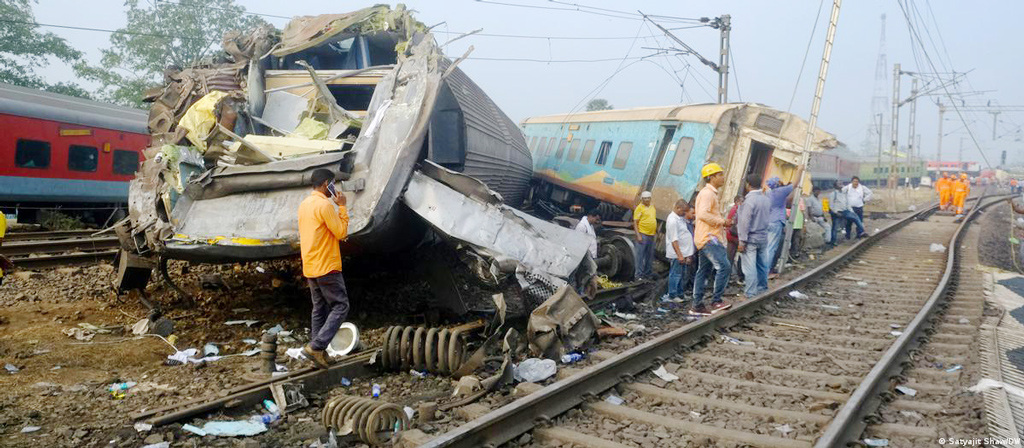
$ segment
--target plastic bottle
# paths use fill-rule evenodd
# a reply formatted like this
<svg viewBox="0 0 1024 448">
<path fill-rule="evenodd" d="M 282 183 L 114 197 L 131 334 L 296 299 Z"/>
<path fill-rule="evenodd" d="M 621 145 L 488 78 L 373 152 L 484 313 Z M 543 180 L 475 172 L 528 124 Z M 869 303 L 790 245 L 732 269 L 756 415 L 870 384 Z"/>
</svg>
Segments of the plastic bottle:
<svg viewBox="0 0 1024 448">
<path fill-rule="evenodd" d="M 264 406 L 270 414 L 276 415 L 280 415 L 280 410 L 274 401 L 266 398 L 263 402 Z"/>
<path fill-rule="evenodd" d="M 563 364 L 572 364 L 577 362 L 583 359 L 584 355 L 580 353 L 576 352 L 572 352 L 561 356 L 561 360 Z"/>
<path fill-rule="evenodd" d="M 372 390 L 371 394 L 373 398 L 379 398 L 381 393 L 381 387 L 377 384 L 373 384 L 372 386 Z"/>
<path fill-rule="evenodd" d="M 276 421 L 280 419 L 280 415 L 270 414 L 263 414 L 254 416 L 250 419 L 254 421 L 259 421 L 266 425 Z"/>
<path fill-rule="evenodd" d="M 112 384 L 108 387 L 108 391 L 111 392 L 119 391 L 123 391 L 127 390 L 136 385 L 136 382 L 123 382 L 121 383 L 116 383 Z"/>
</svg>

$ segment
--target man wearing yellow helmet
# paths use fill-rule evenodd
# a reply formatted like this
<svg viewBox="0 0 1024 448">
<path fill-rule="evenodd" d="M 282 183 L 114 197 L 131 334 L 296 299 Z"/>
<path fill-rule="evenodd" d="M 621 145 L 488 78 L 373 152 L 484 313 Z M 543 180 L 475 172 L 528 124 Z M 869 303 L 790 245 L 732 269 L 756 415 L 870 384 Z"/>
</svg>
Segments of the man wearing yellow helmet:
<svg viewBox="0 0 1024 448">
<path fill-rule="evenodd" d="M 962 215 L 964 212 L 964 205 L 966 197 L 969 195 L 970 187 L 968 177 L 966 173 L 961 173 L 959 180 L 953 182 L 953 204 L 957 215 Z"/>
<path fill-rule="evenodd" d="M 696 220 L 694 240 L 700 259 L 694 282 L 694 303 L 690 315 L 705 316 L 727 309 L 731 306 L 721 300 L 731 272 L 731 264 L 727 253 L 725 228 L 732 226 L 732 219 L 722 218 L 718 198 L 719 190 L 725 183 L 724 170 L 716 163 L 709 163 L 703 167 L 701 172 L 706 184 L 696 197 L 695 204 Z M 703 299 L 706 283 L 712 269 L 716 270 L 711 306 L 705 307 Z"/>
</svg>

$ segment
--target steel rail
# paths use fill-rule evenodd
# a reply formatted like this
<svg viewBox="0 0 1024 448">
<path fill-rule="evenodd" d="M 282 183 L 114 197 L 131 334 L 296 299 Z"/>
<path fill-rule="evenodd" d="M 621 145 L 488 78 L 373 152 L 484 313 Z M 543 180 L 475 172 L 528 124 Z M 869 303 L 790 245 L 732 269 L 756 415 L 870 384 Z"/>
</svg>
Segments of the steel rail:
<svg viewBox="0 0 1024 448">
<path fill-rule="evenodd" d="M 78 250 L 96 250 L 114 248 L 119 247 L 119 239 L 115 236 L 109 236 L 107 237 L 85 238 L 68 238 L 53 240 L 40 240 L 20 241 L 0 246 L 0 255 L 4 255 L 9 257 L 43 253 L 51 253 L 64 252 Z"/>
<path fill-rule="evenodd" d="M 16 269 L 26 269 L 30 270 L 66 266 L 74 266 L 91 264 L 96 262 L 105 260 L 113 262 L 114 258 L 117 254 L 117 250 L 107 250 L 105 251 L 71 254 L 47 255 L 36 257 L 18 258 L 11 260 L 15 265 Z"/>
<path fill-rule="evenodd" d="M 14 241 L 39 240 L 79 237 L 87 237 L 97 232 L 97 230 L 86 229 L 86 230 L 43 231 L 37 232 L 8 232 L 3 239 L 8 242 Z"/>
<path fill-rule="evenodd" d="M 718 329 L 732 326 L 760 313 L 763 307 L 775 299 L 825 276 L 868 248 L 913 221 L 927 216 L 936 211 L 939 205 L 934 204 L 881 229 L 867 239 L 859 241 L 829 261 L 778 287 L 740 304 L 735 305 L 731 311 L 711 316 L 669 332 L 591 367 L 458 427 L 427 442 L 421 447 L 494 447 L 507 442 L 539 425 L 548 423 L 555 417 L 575 407 L 622 382 L 631 380 L 634 376 L 658 366 L 676 354 L 680 349 L 694 345 L 712 335 Z"/>
<path fill-rule="evenodd" d="M 959 268 L 960 244 L 968 226 L 979 211 L 989 206 L 999 203 L 1004 199 L 1013 195 L 995 196 L 993 201 L 983 205 L 984 196 L 978 199 L 977 203 L 964 218 L 950 240 L 944 273 L 940 281 L 926 303 L 905 328 L 903 334 L 892 343 L 881 358 L 854 391 L 815 443 L 815 448 L 826 448 L 844 446 L 857 440 L 867 426 L 866 417 L 875 412 L 882 401 L 882 392 L 891 387 L 893 381 L 900 373 L 913 352 L 927 341 L 927 332 L 934 326 L 936 313 L 947 303 L 956 287 L 953 277 Z"/>
</svg>

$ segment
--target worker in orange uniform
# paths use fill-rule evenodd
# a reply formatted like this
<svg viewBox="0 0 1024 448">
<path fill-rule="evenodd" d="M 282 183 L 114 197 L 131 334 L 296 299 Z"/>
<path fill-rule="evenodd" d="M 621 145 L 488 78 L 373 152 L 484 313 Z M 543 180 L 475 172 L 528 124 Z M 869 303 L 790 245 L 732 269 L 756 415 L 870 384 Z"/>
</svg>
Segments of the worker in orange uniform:
<svg viewBox="0 0 1024 448">
<path fill-rule="evenodd" d="M 964 212 L 964 202 L 970 191 L 970 184 L 966 173 L 961 173 L 960 179 L 953 182 L 953 206 L 955 207 L 957 215 L 962 215 Z"/>
<path fill-rule="evenodd" d="M 331 363 L 324 352 L 350 311 L 346 285 L 342 276 L 342 263 L 339 242 L 347 237 L 349 219 L 346 206 L 346 197 L 334 188 L 334 173 L 326 169 L 315 169 L 311 176 L 313 191 L 298 207 L 298 224 L 303 274 L 307 279 L 312 301 L 311 331 L 310 342 L 303 347 L 302 351 L 317 367 L 327 369 Z"/>
<path fill-rule="evenodd" d="M 948 173 L 943 172 L 940 178 L 936 181 L 935 186 L 937 192 L 939 196 L 940 210 L 944 210 L 948 209 L 952 198 L 952 184 L 953 180 L 950 179 Z"/>
</svg>

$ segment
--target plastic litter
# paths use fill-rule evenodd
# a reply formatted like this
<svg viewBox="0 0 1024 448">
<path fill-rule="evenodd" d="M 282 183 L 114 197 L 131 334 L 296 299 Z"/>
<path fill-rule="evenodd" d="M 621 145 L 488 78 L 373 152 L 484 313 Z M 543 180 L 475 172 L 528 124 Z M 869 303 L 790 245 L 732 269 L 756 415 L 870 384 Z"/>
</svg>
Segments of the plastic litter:
<svg viewBox="0 0 1024 448">
<path fill-rule="evenodd" d="M 410 369 L 409 373 L 418 378 L 424 378 L 428 375 L 427 374 L 426 372 L 421 372 L 414 369 Z"/>
<path fill-rule="evenodd" d="M 743 341 L 736 338 L 731 337 L 723 335 L 723 342 L 728 342 L 736 345 L 752 346 L 756 345 L 752 342 L 748 341 Z"/>
<path fill-rule="evenodd" d="M 107 387 L 109 392 L 125 391 L 135 386 L 137 383 L 129 381 L 130 382 L 114 383 Z"/>
<path fill-rule="evenodd" d="M 274 401 L 266 398 L 263 402 L 265 408 L 272 414 L 280 414 L 280 409 Z"/>
<path fill-rule="evenodd" d="M 789 296 L 796 299 L 805 300 L 810 298 L 809 296 L 799 291 L 794 290 L 789 292 Z"/>
<path fill-rule="evenodd" d="M 208 422 L 202 427 L 202 431 L 207 435 L 235 437 L 236 436 L 251 436 L 265 432 L 267 429 L 266 425 L 260 421 L 249 420 L 247 421 L 222 421 Z"/>
<path fill-rule="evenodd" d="M 149 320 L 147 317 L 136 322 L 132 327 L 132 333 L 136 335 L 143 335 L 148 333 L 149 329 Z"/>
<path fill-rule="evenodd" d="M 694 418 L 700 418 L 701 416 L 701 414 L 695 411 L 690 411 L 690 415 Z"/>
<path fill-rule="evenodd" d="M 875 439 L 865 438 L 863 443 L 868 446 L 877 447 L 884 447 L 889 446 L 889 439 Z"/>
<path fill-rule="evenodd" d="M 859 282 L 858 280 L 857 285 L 861 287 L 865 287 L 869 285 L 868 282 L 860 281 Z"/>
<path fill-rule="evenodd" d="M 916 396 L 917 392 L 915 389 L 905 386 L 897 386 L 895 389 L 899 392 L 903 394 L 911 397 Z"/>
<path fill-rule="evenodd" d="M 622 319 L 630 320 L 634 320 L 638 318 L 636 314 L 629 313 L 615 312 L 613 315 Z"/>
<path fill-rule="evenodd" d="M 283 327 L 279 324 L 275 325 L 275 326 L 270 328 L 265 331 L 266 334 L 275 335 L 283 331 Z"/>
<path fill-rule="evenodd" d="M 184 430 L 200 436 L 206 436 L 207 434 L 204 430 L 200 428 L 190 424 L 186 424 L 182 426 L 182 430 Z"/>
<path fill-rule="evenodd" d="M 835 310 L 839 310 L 842 308 L 841 307 L 833 305 L 831 305 L 821 304 L 820 307 L 827 309 Z"/>
<path fill-rule="evenodd" d="M 140 422 L 133 424 L 135 430 L 138 432 L 146 432 L 152 429 L 153 425 L 148 423 Z"/>
<path fill-rule="evenodd" d="M 653 375 L 654 374 L 664 381 L 668 382 L 672 382 L 680 378 L 676 375 L 668 372 L 663 365 L 652 371 Z"/>
<path fill-rule="evenodd" d="M 243 339 L 242 342 L 246 344 L 253 345 L 258 343 L 259 342 L 255 339 Z"/>
<path fill-rule="evenodd" d="M 968 389 L 970 392 L 979 393 L 987 390 L 996 389 L 1004 389 L 1009 394 L 1014 395 L 1019 398 L 1024 398 L 1024 389 L 998 381 L 986 378 L 981 380 L 974 386 Z"/>
<path fill-rule="evenodd" d="M 966 318 L 960 318 L 958 321 L 959 324 L 963 324 L 965 325 L 970 323 L 970 320 Z"/>
<path fill-rule="evenodd" d="M 295 348 L 290 348 L 286 350 L 286 355 L 294 359 L 300 360 L 305 359 L 305 355 L 302 352 L 302 348 L 297 347 Z"/>
<path fill-rule="evenodd" d="M 38 426 L 26 426 L 22 428 L 21 433 L 30 433 L 38 431 L 42 428 Z"/>
<path fill-rule="evenodd" d="M 373 384 L 372 387 L 371 394 L 373 398 L 379 398 L 381 394 L 381 386 L 377 384 Z"/>
<path fill-rule="evenodd" d="M 572 364 L 578 362 L 584 358 L 584 354 L 577 352 L 572 352 L 561 356 L 560 359 L 563 364 Z"/>
<path fill-rule="evenodd" d="M 777 426 L 774 428 L 779 431 L 784 435 L 785 435 L 793 431 L 793 429 L 790 425 L 786 424 L 785 425 Z"/>
<path fill-rule="evenodd" d="M 5 365 L 5 370 L 10 374 L 14 374 L 20 371 L 15 365 L 8 363 L 6 364 Z"/>
<path fill-rule="evenodd" d="M 604 401 L 614 405 L 621 405 L 626 401 L 620 397 L 616 395 L 610 395 L 606 397 Z"/>
<path fill-rule="evenodd" d="M 550 359 L 528 358 L 514 367 L 514 377 L 517 381 L 524 382 L 537 382 L 542 381 L 554 375 L 557 370 L 556 362 Z"/>
<path fill-rule="evenodd" d="M 169 448 L 170 446 L 170 442 L 165 441 L 157 443 L 145 445 L 141 448 Z"/>
<path fill-rule="evenodd" d="M 951 373 L 962 369 L 962 366 L 958 364 L 957 364 L 946 370 L 947 373 Z"/>
<path fill-rule="evenodd" d="M 203 352 L 204 356 L 215 356 L 219 354 L 219 348 L 215 345 L 211 343 L 204 344 Z"/>
<path fill-rule="evenodd" d="M 929 251 L 933 253 L 943 253 L 945 252 L 947 248 L 943 245 L 938 243 L 932 243 L 929 247 Z"/>
<path fill-rule="evenodd" d="M 895 331 L 890 331 L 890 334 L 893 336 L 898 337 L 903 335 L 903 332 L 894 330 Z"/>
<path fill-rule="evenodd" d="M 224 324 L 229 326 L 234 325 L 241 325 L 243 324 L 247 326 L 245 327 L 250 327 L 256 324 L 260 321 L 254 320 L 233 320 L 231 321 L 226 321 Z"/>
<path fill-rule="evenodd" d="M 351 380 L 345 377 L 344 376 L 341 380 L 341 382 L 342 386 L 347 387 L 351 386 Z"/>
<path fill-rule="evenodd" d="M 892 324 L 891 322 L 890 327 L 894 329 L 898 329 L 902 327 L 902 325 L 893 323 Z"/>
<path fill-rule="evenodd" d="M 919 413 L 915 411 L 910 411 L 902 410 L 904 411 L 900 411 L 900 414 L 906 417 L 914 418 L 919 419 L 923 418 L 922 414 Z"/>
<path fill-rule="evenodd" d="M 406 405 L 403 409 L 406 414 L 411 421 L 414 417 L 416 412 L 416 410 Z"/>
</svg>

